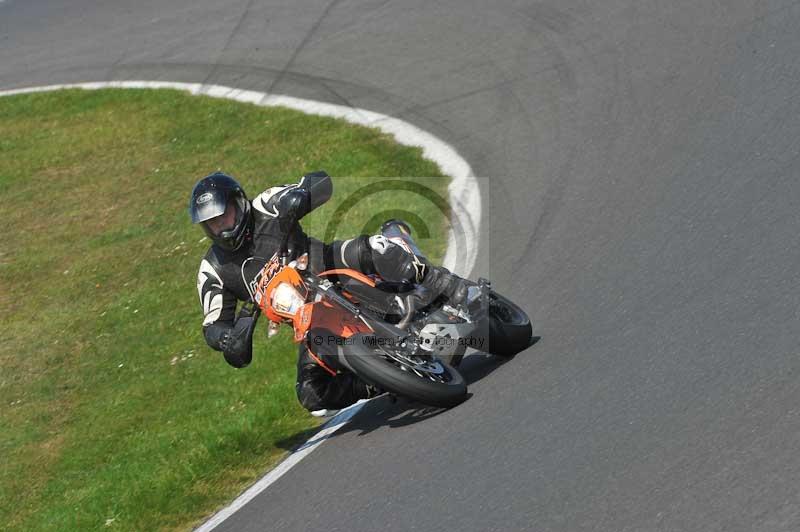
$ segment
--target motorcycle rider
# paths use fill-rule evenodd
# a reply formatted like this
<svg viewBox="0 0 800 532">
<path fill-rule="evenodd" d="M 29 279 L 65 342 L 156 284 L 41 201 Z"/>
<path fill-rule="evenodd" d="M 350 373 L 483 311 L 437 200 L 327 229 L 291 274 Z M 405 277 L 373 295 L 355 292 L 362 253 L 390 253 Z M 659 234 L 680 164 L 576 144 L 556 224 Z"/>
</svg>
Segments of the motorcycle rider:
<svg viewBox="0 0 800 532">
<path fill-rule="evenodd" d="M 192 223 L 201 225 L 212 244 L 200 263 L 197 286 L 204 317 L 202 326 L 205 339 L 210 347 L 223 353 L 225 359 L 232 367 L 241 368 L 251 363 L 254 317 L 244 310 L 236 317 L 237 303 L 252 301 L 255 289 L 254 279 L 263 267 L 278 250 L 282 239 L 289 230 L 288 247 L 291 258 L 308 252 L 308 268 L 315 273 L 334 268 L 351 268 L 366 274 L 377 274 L 388 281 L 407 281 L 423 285 L 434 293 L 442 294 L 455 304 L 465 299 L 467 289 L 464 280 L 444 268 L 433 266 L 423 257 L 412 254 L 380 235 L 361 235 L 354 238 L 324 243 L 305 234 L 298 223 L 291 228 L 288 213 L 295 213 L 298 219 L 329 199 L 332 189 L 330 177 L 323 171 L 306 174 L 298 183 L 269 188 L 250 201 L 239 183 L 231 176 L 218 172 L 200 179 L 192 190 L 189 207 Z M 348 372 L 339 372 L 335 361 L 322 361 L 301 342 L 298 357 L 296 391 L 300 403 L 310 411 L 342 408 L 375 394 L 376 390 Z"/>
</svg>

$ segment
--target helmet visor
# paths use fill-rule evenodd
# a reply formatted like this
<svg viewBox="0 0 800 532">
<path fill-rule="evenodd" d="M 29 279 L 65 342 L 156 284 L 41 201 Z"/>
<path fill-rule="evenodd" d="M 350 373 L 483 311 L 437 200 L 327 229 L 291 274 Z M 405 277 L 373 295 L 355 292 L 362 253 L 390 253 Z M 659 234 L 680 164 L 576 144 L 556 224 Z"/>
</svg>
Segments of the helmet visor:
<svg viewBox="0 0 800 532">
<path fill-rule="evenodd" d="M 225 233 L 228 233 L 237 227 L 241 220 L 242 214 L 235 200 L 230 198 L 223 213 L 219 215 L 202 222 L 204 228 L 210 237 L 226 237 Z"/>
</svg>

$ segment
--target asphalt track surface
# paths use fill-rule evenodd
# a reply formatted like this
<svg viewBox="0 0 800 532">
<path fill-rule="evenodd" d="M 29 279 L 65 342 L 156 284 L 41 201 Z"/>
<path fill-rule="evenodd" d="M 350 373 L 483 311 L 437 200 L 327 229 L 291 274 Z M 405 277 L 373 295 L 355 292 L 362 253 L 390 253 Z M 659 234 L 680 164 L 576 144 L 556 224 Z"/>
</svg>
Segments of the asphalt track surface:
<svg viewBox="0 0 800 532">
<path fill-rule="evenodd" d="M 403 118 L 453 144 L 486 182 L 483 198 L 487 233 L 479 244 L 490 261 L 478 268 L 528 309 L 543 341 L 504 365 L 476 355 L 465 361 L 473 397 L 457 408 L 442 413 L 378 401 L 218 529 L 223 530 L 290 530 L 785 531 L 800 530 L 800 366 L 798 310 L 800 303 L 800 3 L 785 1 L 414 1 L 159 1 L 7 0 L 0 5 L 0 88 L 86 81 L 136 79 L 205 82 L 351 105 Z"/>
</svg>

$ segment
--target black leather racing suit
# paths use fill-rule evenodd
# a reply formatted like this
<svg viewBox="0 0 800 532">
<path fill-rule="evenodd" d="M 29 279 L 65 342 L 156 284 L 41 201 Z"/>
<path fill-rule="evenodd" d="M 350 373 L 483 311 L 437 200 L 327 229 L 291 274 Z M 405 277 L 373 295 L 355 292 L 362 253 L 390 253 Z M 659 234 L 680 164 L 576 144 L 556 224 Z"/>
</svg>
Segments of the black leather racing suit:
<svg viewBox="0 0 800 532">
<path fill-rule="evenodd" d="M 268 189 L 251 201 L 251 226 L 242 246 L 237 251 L 227 251 L 213 244 L 201 261 L 197 282 L 198 291 L 204 315 L 203 332 L 209 346 L 224 353 L 226 361 L 234 367 L 244 367 L 251 362 L 251 345 L 243 350 L 232 350 L 228 341 L 235 326 L 237 301 L 252 301 L 252 281 L 271 257 L 277 252 L 282 237 L 290 227 L 279 211 L 279 199 L 283 193 L 297 185 L 285 185 Z M 431 269 L 424 258 L 412 255 L 380 235 L 369 237 L 362 235 L 353 239 L 336 241 L 327 244 L 307 236 L 298 225 L 289 239 L 290 256 L 297 256 L 305 252 L 309 253 L 309 269 L 315 273 L 334 268 L 352 268 L 367 274 L 379 273 L 384 279 L 420 282 Z M 369 396 L 370 389 L 353 374 L 346 372 L 333 375 L 311 358 L 305 345 L 300 343 L 296 388 L 299 401 L 307 410 L 333 409 L 342 408 Z"/>
</svg>

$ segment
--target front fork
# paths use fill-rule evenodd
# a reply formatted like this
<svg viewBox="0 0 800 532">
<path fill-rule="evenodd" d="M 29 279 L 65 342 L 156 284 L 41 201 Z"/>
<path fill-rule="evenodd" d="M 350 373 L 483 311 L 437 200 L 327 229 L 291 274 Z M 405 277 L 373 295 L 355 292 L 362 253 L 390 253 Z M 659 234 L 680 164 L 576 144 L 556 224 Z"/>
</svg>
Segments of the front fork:
<svg viewBox="0 0 800 532">
<path fill-rule="evenodd" d="M 478 285 L 480 289 L 481 297 L 481 310 L 483 314 L 488 314 L 489 302 L 489 292 L 491 289 L 491 283 L 487 278 L 480 277 L 478 280 Z"/>
</svg>

